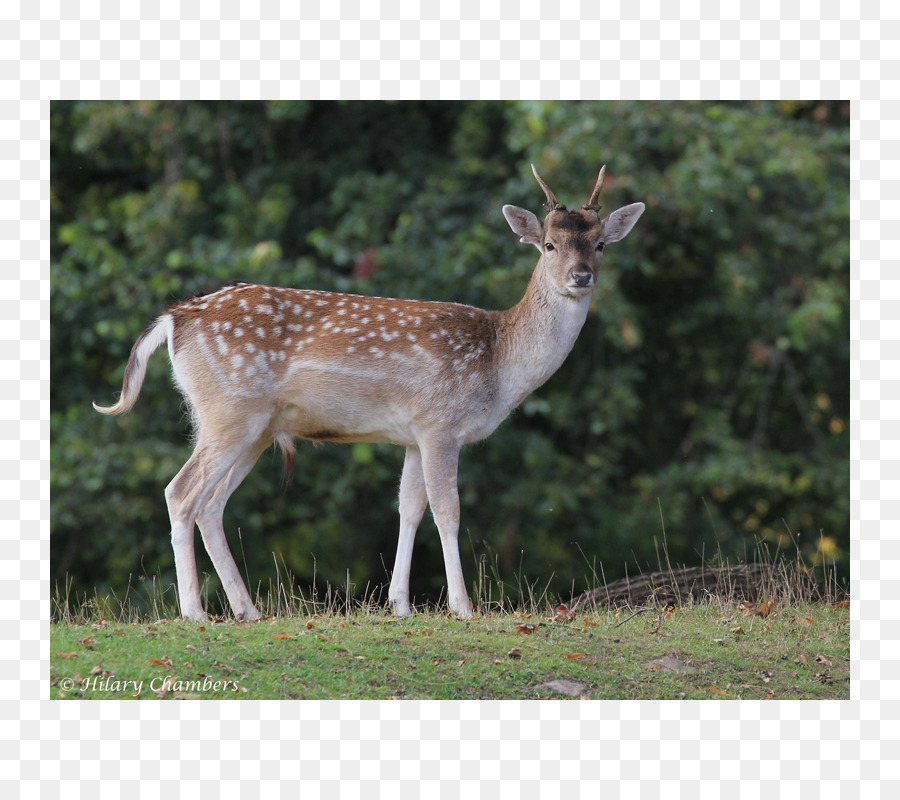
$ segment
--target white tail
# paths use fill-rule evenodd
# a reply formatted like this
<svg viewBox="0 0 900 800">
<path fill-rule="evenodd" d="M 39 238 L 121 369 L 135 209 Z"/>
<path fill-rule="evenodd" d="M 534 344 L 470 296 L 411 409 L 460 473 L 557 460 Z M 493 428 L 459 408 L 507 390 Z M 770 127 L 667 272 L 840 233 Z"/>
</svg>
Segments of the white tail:
<svg viewBox="0 0 900 800">
<path fill-rule="evenodd" d="M 543 222 L 527 210 L 507 205 L 502 210 L 513 231 L 542 252 L 523 299 L 512 309 L 493 312 L 458 304 L 379 298 L 240 283 L 172 307 L 135 342 L 126 370 L 121 398 L 113 407 L 94 407 L 107 415 L 130 410 L 140 392 L 149 356 L 166 340 L 175 378 L 191 409 L 196 435 L 195 451 L 166 489 L 182 616 L 204 620 L 193 549 L 195 521 L 237 619 L 256 619 L 260 616 L 243 583 L 226 542 L 221 518 L 227 501 L 267 447 L 278 442 L 291 466 L 294 436 L 314 441 L 396 443 L 407 448 L 400 486 L 400 533 L 389 597 L 397 616 L 410 614 L 408 583 L 414 535 L 429 503 L 441 537 L 451 611 L 460 616 L 472 615 L 458 552 L 459 502 L 457 488 L 457 460 L 462 445 L 488 437 L 521 401 L 555 372 L 571 349 L 587 315 L 605 244 L 625 238 L 645 208 L 642 203 L 631 204 L 601 219 L 597 202 L 604 174 L 602 169 L 591 198 L 579 211 L 567 211 L 534 171 L 547 197 L 548 214 Z"/>
</svg>

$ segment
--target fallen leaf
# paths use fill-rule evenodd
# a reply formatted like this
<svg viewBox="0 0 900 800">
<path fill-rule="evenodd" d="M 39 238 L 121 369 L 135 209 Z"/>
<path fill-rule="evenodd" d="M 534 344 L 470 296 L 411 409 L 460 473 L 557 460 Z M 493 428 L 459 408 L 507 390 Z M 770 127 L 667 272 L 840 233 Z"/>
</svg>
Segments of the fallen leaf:
<svg viewBox="0 0 900 800">
<path fill-rule="evenodd" d="M 832 610 L 836 610 L 842 608 L 849 608 L 850 604 L 849 600 L 842 601 L 832 604 Z"/>
<path fill-rule="evenodd" d="M 558 679 L 534 687 L 535 691 L 551 692 L 564 695 L 570 697 L 582 697 L 590 687 L 586 684 L 562 679 Z"/>
<path fill-rule="evenodd" d="M 550 620 L 553 622 L 569 622 L 575 619 L 575 615 L 564 603 L 558 606 L 556 615 Z"/>
<path fill-rule="evenodd" d="M 272 636 L 276 640 L 287 640 L 296 638 L 295 636 L 290 634 L 284 633 L 279 633 Z"/>
<path fill-rule="evenodd" d="M 78 654 L 75 652 L 67 652 L 69 653 L 59 651 L 55 651 L 55 656 L 62 658 L 76 658 Z"/>
<path fill-rule="evenodd" d="M 319 634 L 317 638 L 322 642 L 326 642 L 331 641 L 331 637 L 325 636 L 327 635 L 323 635 Z"/>
<path fill-rule="evenodd" d="M 569 660 L 579 659 L 585 657 L 587 654 L 583 652 L 575 652 L 577 653 L 564 654 L 564 658 L 571 659 Z"/>
<path fill-rule="evenodd" d="M 466 663 L 466 660 L 464 659 L 460 659 L 457 663 L 458 666 L 461 666 Z"/>
<path fill-rule="evenodd" d="M 92 638 L 91 637 L 87 637 L 81 640 L 81 644 L 88 648 L 89 649 L 91 649 L 93 644 L 94 643 Z"/>
<path fill-rule="evenodd" d="M 91 676 L 92 675 L 97 675 L 102 673 L 103 672 L 103 668 L 99 665 L 95 665 L 90 671 Z"/>
<path fill-rule="evenodd" d="M 816 655 L 815 662 L 822 664 L 827 667 L 833 666 L 833 662 L 822 655 L 818 654 L 820 655 Z"/>
<path fill-rule="evenodd" d="M 690 666 L 686 663 L 672 656 L 665 656 L 658 659 L 653 660 L 642 665 L 645 669 L 649 669 L 653 671 L 659 671 L 663 669 L 674 672 L 689 673 L 696 672 L 696 669 Z"/>
<path fill-rule="evenodd" d="M 521 649 L 517 648 L 512 648 L 508 653 L 508 657 L 512 659 L 517 659 L 515 660 L 521 659 L 522 655 Z"/>
<path fill-rule="evenodd" d="M 741 626 L 738 626 L 730 629 L 730 633 L 734 634 L 737 638 L 742 635 L 745 635 L 745 632 Z"/>
<path fill-rule="evenodd" d="M 795 663 L 806 664 L 808 663 L 808 660 L 805 655 L 801 654 L 795 659 Z"/>
<path fill-rule="evenodd" d="M 306 628 L 310 630 L 314 629 L 315 625 L 313 621 L 309 620 L 306 624 Z"/>
<path fill-rule="evenodd" d="M 169 692 L 174 684 L 174 679 L 169 675 L 163 682 L 159 689 L 155 691 L 156 696 L 161 699 Z"/>
<path fill-rule="evenodd" d="M 539 626 L 537 624 L 533 625 L 527 624 L 521 624 L 516 627 L 517 631 L 524 634 L 533 634 L 535 630 L 537 630 Z"/>
<path fill-rule="evenodd" d="M 170 657 L 166 656 L 161 660 L 154 658 L 149 659 L 150 663 L 159 666 L 163 666 L 169 669 L 174 671 L 174 665 Z"/>
</svg>

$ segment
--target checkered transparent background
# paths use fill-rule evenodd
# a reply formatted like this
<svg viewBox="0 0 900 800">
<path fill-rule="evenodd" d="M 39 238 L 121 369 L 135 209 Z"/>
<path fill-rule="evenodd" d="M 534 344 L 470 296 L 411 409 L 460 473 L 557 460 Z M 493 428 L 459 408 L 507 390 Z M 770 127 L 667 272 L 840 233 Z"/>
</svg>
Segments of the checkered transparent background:
<svg viewBox="0 0 900 800">
<path fill-rule="evenodd" d="M 900 613 L 898 502 L 892 492 L 900 479 L 899 419 L 900 285 L 891 272 L 898 267 L 900 120 L 897 5 L 886 2 L 712 2 L 589 2 L 496 0 L 418 3 L 350 0 L 238 3 L 19 0 L 0 5 L 0 144 L 2 148 L 0 313 L 0 427 L 4 431 L 2 569 L 3 647 L 3 784 L 51 797 L 157 795 L 185 790 L 252 797 L 279 791 L 279 780 L 305 796 L 378 797 L 406 788 L 412 796 L 505 795 L 548 798 L 578 796 L 712 796 L 771 797 L 783 794 L 900 796 L 898 680 Z M 851 189 L 852 273 L 852 411 L 853 701 L 811 702 L 407 702 L 63 703 L 47 700 L 49 663 L 49 100 L 59 98 L 164 98 L 203 98 L 755 98 L 846 98 L 854 101 Z"/>
</svg>

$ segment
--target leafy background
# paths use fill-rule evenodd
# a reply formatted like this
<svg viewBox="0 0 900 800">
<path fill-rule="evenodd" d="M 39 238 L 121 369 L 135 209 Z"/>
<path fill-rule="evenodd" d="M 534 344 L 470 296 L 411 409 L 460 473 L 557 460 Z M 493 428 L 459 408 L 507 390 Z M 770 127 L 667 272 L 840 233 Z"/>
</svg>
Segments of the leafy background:
<svg viewBox="0 0 900 800">
<path fill-rule="evenodd" d="M 504 202 L 539 210 L 543 197 L 527 166 L 534 161 L 561 201 L 574 205 L 589 193 L 601 163 L 610 165 L 602 199 L 606 212 L 641 199 L 648 209 L 628 239 L 610 249 L 589 319 L 567 363 L 487 441 L 464 450 L 460 472 L 464 564 L 470 580 L 480 559 L 507 581 L 535 581 L 561 594 L 593 584 L 595 570 L 609 580 L 657 565 L 663 543 L 673 564 L 749 557 L 761 541 L 849 575 L 849 106 L 845 102 L 55 102 L 51 109 L 51 373 L 51 578 L 85 592 L 116 591 L 150 575 L 175 580 L 163 489 L 189 455 L 188 423 L 162 353 L 152 361 L 140 400 L 131 414 L 111 420 L 92 411 L 91 400 L 109 404 L 117 395 L 131 345 L 147 323 L 170 303 L 236 280 L 506 308 L 519 301 L 537 257 L 532 247 L 518 244 L 499 211 Z M 293 485 L 280 488 L 278 456 L 265 454 L 226 510 L 226 530 L 238 561 L 254 586 L 275 576 L 273 557 L 305 584 L 386 584 L 396 545 L 396 495 L 403 450 L 389 446 L 301 446 Z M 427 516 L 417 538 L 412 589 L 419 598 L 439 596 L 444 579 L 437 533 Z M 198 542 L 199 567 L 218 581 Z"/>
</svg>

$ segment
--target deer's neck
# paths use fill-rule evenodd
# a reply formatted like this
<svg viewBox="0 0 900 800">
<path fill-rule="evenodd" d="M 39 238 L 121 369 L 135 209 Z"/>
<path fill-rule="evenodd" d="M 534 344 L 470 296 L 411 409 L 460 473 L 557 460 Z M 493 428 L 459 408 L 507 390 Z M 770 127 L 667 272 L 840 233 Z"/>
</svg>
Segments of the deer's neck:
<svg viewBox="0 0 900 800">
<path fill-rule="evenodd" d="M 526 397 L 554 374 L 571 350 L 584 323 L 590 306 L 590 295 L 575 298 L 561 295 L 550 284 L 539 264 L 532 277 L 524 297 L 514 308 L 500 313 L 499 388 L 504 404 L 510 409 L 519 405 Z"/>
</svg>

